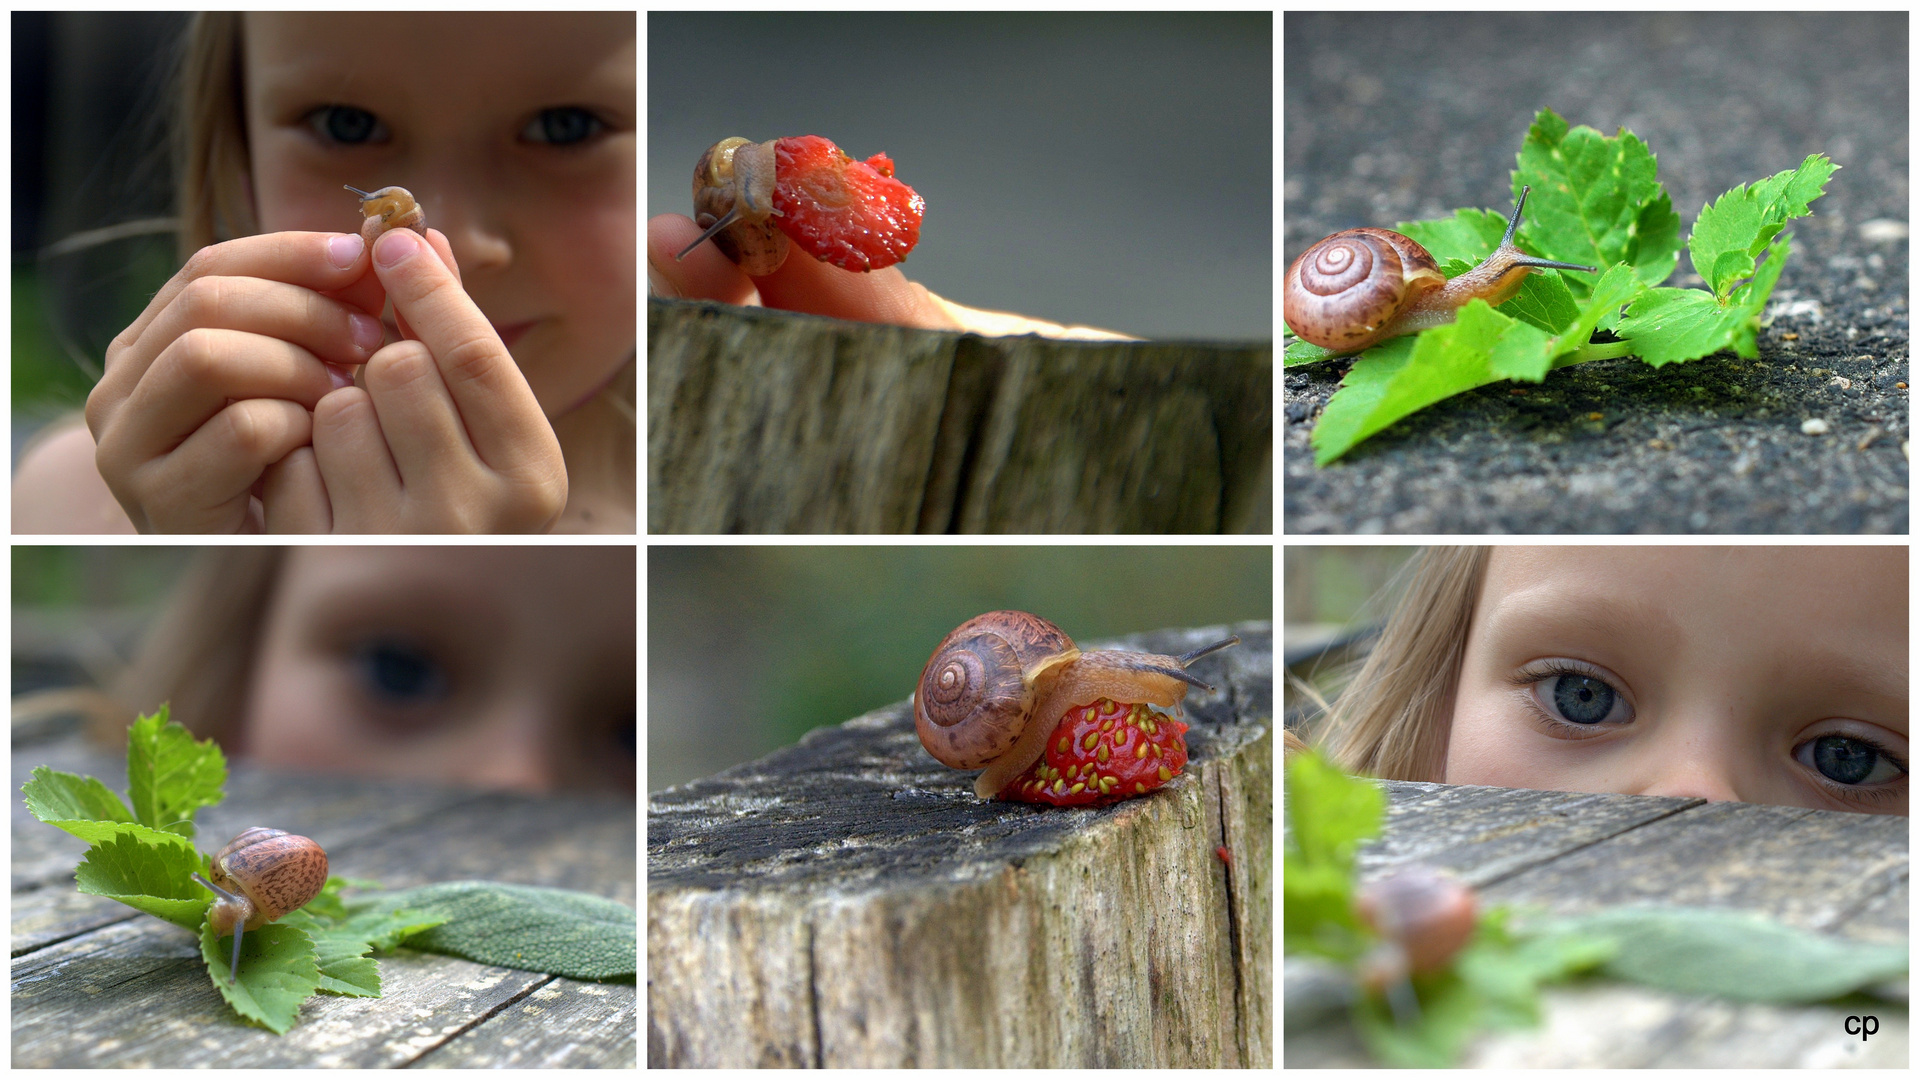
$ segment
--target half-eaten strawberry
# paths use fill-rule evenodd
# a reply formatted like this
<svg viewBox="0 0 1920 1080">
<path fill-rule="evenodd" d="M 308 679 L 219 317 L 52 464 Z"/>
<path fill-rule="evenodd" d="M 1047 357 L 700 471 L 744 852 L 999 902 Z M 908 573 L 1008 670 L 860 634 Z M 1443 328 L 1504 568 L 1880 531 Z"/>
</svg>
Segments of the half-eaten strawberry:
<svg viewBox="0 0 1920 1080">
<path fill-rule="evenodd" d="M 853 160 L 828 139 L 816 135 L 777 139 L 774 202 L 777 227 L 813 257 L 856 273 L 883 268 L 902 261 L 917 243 L 926 201 L 894 175 L 893 162 L 882 152 L 862 162 Z"/>
<path fill-rule="evenodd" d="M 1160 787 L 1182 771 L 1188 757 L 1183 735 L 1189 726 L 1141 703 L 1127 704 L 1104 700 L 1070 709 L 1057 724 L 1043 756 L 997 794 L 1000 799 L 1063 806 L 1102 805 L 1145 794 Z"/>
</svg>

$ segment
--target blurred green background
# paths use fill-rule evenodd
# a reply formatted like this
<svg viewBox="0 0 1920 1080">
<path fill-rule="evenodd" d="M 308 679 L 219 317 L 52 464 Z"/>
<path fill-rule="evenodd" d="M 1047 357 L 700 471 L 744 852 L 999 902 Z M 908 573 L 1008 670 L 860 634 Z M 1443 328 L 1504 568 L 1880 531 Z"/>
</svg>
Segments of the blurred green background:
<svg viewBox="0 0 1920 1080">
<path fill-rule="evenodd" d="M 1005 608 L 1031 611 L 1055 622 L 1079 643 L 1165 628 L 1273 618 L 1273 548 L 1265 543 L 1247 546 L 843 547 L 815 546 L 673 546 L 648 549 L 648 790 L 696 779 L 794 743 L 804 733 L 907 698 L 931 652 L 947 632 L 978 613 Z"/>
<path fill-rule="evenodd" d="M 147 625 L 158 612 L 197 549 L 186 547 L 130 546 L 96 547 L 17 545 L 12 548 L 12 622 L 11 693 L 16 697 L 33 691 L 72 686 L 105 686 L 131 657 Z"/>
</svg>

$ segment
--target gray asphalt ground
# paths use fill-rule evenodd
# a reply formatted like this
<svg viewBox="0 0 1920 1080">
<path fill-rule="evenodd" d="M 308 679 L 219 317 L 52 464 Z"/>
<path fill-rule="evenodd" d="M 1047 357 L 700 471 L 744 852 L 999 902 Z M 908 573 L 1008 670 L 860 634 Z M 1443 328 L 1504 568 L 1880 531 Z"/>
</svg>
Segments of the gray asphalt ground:
<svg viewBox="0 0 1920 1080">
<path fill-rule="evenodd" d="M 1753 363 L 1728 353 L 1656 370 L 1637 360 L 1600 361 L 1553 373 L 1543 385 L 1500 383 L 1440 403 L 1378 434 L 1326 469 L 1314 467 L 1308 434 L 1348 364 L 1339 361 L 1286 372 L 1283 435 L 1285 530 L 1289 533 L 1901 533 L 1908 531 L 1908 202 L 1907 17 L 1904 13 L 1794 14 L 1409 15 L 1292 14 L 1284 16 L 1284 260 L 1338 229 L 1444 216 L 1462 205 L 1510 210 L 1509 174 L 1530 120 L 1540 106 L 1611 135 L 1623 125 L 1651 146 L 1686 233 L 1704 202 L 1823 152 L 1842 166 L 1809 217 L 1790 224 L 1794 244 Z M 1679 270 L 1665 285 L 1699 287 L 1683 251 Z M 1827 434 L 1802 434 L 1807 419 L 1825 420 Z"/>
</svg>

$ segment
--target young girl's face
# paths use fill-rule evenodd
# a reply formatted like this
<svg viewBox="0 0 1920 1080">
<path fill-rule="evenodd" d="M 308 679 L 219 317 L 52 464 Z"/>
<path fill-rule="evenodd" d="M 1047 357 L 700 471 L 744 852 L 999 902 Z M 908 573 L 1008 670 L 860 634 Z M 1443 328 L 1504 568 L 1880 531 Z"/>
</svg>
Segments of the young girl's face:
<svg viewBox="0 0 1920 1080">
<path fill-rule="evenodd" d="M 1861 812 L 1907 814 L 1907 567 L 1904 547 L 1593 547 L 1493 548 L 1475 609 L 1454 702 L 1444 782 L 1587 792 L 1681 796 Z"/>
<path fill-rule="evenodd" d="M 244 19 L 244 100 L 255 203 L 263 231 L 356 232 L 363 215 L 345 183 L 369 191 L 393 185 L 409 188 L 426 212 L 428 226 L 447 234 L 466 290 L 496 328 L 548 415 L 558 417 L 593 396 L 631 359 L 635 348 L 636 19 L 632 13 L 328 14 L 249 13 Z"/>
<path fill-rule="evenodd" d="M 632 547 L 354 547 L 296 548 L 288 552 L 264 620 L 244 717 L 241 746 L 252 760 L 267 765 L 533 791 L 588 787 L 632 793 L 636 775 L 635 561 Z"/>
</svg>

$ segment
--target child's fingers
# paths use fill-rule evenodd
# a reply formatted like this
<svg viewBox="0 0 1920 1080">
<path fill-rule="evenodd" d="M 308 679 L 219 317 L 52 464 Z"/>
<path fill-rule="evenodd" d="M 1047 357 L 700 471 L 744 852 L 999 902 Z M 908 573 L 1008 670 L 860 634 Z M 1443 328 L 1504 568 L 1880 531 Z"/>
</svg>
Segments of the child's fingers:
<svg viewBox="0 0 1920 1080">
<path fill-rule="evenodd" d="M 132 464 L 163 456 L 232 401 L 260 398 L 288 400 L 310 408 L 335 387 L 341 369 L 330 367 L 307 350 L 282 339 L 232 330 L 194 329 L 174 340 L 151 365 L 148 376 L 137 384 L 125 400 L 108 410 L 119 422 L 103 424 L 97 440 L 110 461 Z"/>
<path fill-rule="evenodd" d="M 312 446 L 301 446 L 268 468 L 264 474 L 261 496 L 264 509 L 266 531 L 273 533 L 325 534 L 332 531 L 332 516 L 325 487 Z"/>
<path fill-rule="evenodd" d="M 676 213 L 651 218 L 647 227 L 649 283 L 655 295 L 683 299 L 703 299 L 734 304 L 758 304 L 753 280 L 710 242 L 701 244 L 681 260 L 675 257 L 703 232 L 690 218 Z"/>
<path fill-rule="evenodd" d="M 132 517 L 136 508 L 158 507 L 134 519 L 144 532 L 235 532 L 245 527 L 252 487 L 268 467 L 311 439 L 312 425 L 307 410 L 295 402 L 271 399 L 251 399 L 234 402 L 196 430 L 170 454 L 122 476 L 123 486 L 113 492 Z M 103 477 L 119 475 L 102 468 Z"/>
<path fill-rule="evenodd" d="M 486 466 L 477 460 L 459 411 L 432 355 L 423 341 L 403 341 L 385 348 L 365 366 L 365 384 L 374 401 L 378 422 L 401 483 L 412 494 L 430 498 L 457 488 L 456 477 L 480 472 Z"/>
<path fill-rule="evenodd" d="M 345 290 L 366 273 L 364 242 L 355 234 L 280 232 L 241 238 L 201 249 L 158 292 L 136 320 L 115 341 L 137 339 L 193 282 L 207 277 L 260 278 L 328 293 Z"/>
<path fill-rule="evenodd" d="M 410 332 L 430 351 L 475 453 L 493 470 L 513 471 L 553 450 L 553 434 L 539 403 L 491 324 L 466 293 L 443 259 L 429 255 L 436 250 L 408 230 L 395 230 L 382 235 L 376 243 L 374 264 L 398 313 L 406 319 Z"/>
<path fill-rule="evenodd" d="M 755 280 L 762 302 L 768 307 L 800 311 L 837 318 L 935 330 L 951 330 L 959 328 L 924 288 L 908 280 L 898 266 L 857 274 L 819 261 L 796 249 L 775 273 Z"/>
<path fill-rule="evenodd" d="M 400 529 L 399 508 L 403 494 L 401 478 L 388 447 L 373 399 L 367 391 L 354 386 L 327 396 L 314 411 L 313 452 L 331 511 L 331 529 L 340 532 L 391 532 Z"/>
</svg>

